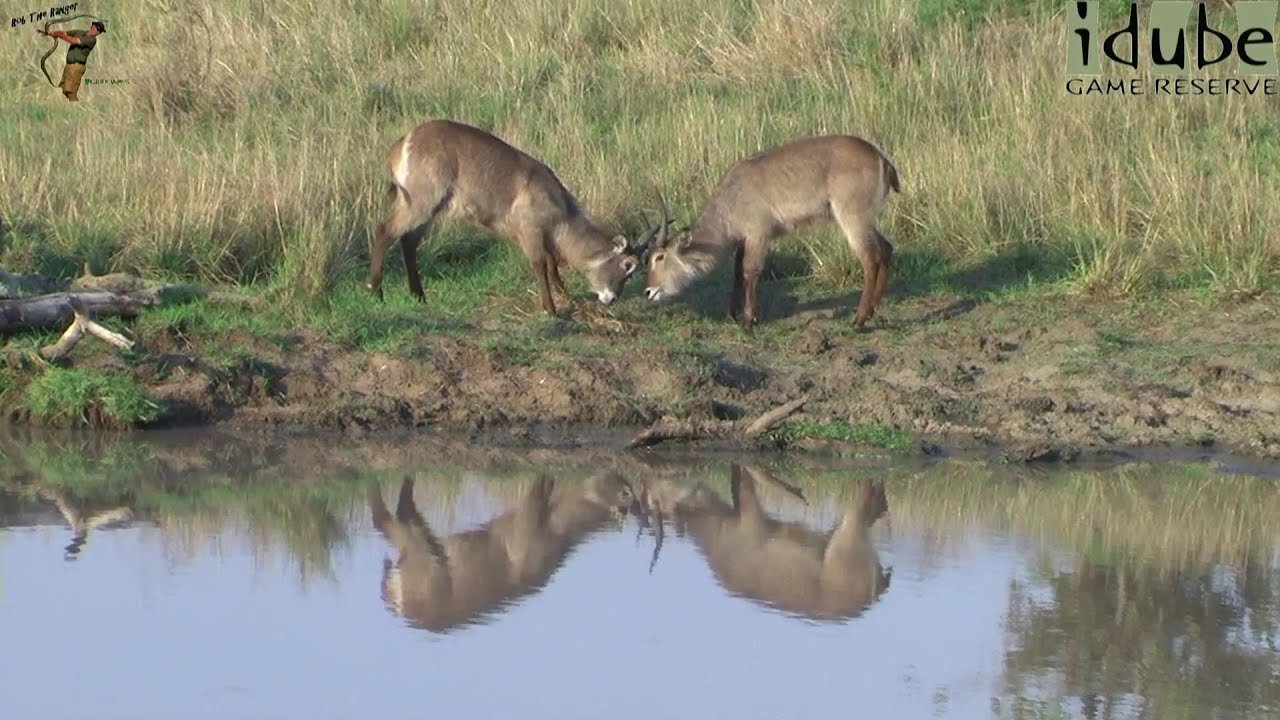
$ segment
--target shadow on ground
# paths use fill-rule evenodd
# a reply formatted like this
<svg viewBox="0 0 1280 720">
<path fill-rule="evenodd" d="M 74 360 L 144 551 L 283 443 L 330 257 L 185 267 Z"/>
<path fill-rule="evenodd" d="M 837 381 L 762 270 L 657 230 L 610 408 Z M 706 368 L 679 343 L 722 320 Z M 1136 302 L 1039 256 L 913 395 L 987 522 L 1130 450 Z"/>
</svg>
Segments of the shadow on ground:
<svg viewBox="0 0 1280 720">
<path fill-rule="evenodd" d="M 1071 264 L 1065 255 L 1035 247 L 1028 243 L 1019 243 L 977 262 L 961 265 L 953 259 L 930 249 L 899 249 L 881 307 L 903 300 L 941 293 L 959 296 L 955 301 L 906 321 L 916 323 L 947 319 L 965 314 L 992 298 L 1026 285 L 1052 283 L 1064 279 L 1071 273 Z M 791 252 L 775 252 L 770 254 L 757 291 L 758 323 L 768 323 L 815 315 L 831 319 L 848 319 L 851 323 L 862 293 L 861 271 L 854 270 L 849 288 L 813 290 L 815 269 L 810 256 Z M 705 280 L 671 302 L 706 320 L 728 320 L 732 282 L 730 262 L 725 262 Z"/>
</svg>

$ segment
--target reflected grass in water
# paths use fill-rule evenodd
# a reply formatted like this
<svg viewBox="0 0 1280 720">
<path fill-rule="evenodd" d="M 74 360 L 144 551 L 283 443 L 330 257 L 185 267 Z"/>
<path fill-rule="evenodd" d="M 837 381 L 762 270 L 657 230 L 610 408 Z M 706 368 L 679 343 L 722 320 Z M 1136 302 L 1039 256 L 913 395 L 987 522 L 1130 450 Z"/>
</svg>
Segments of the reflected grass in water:
<svg viewBox="0 0 1280 720">
<path fill-rule="evenodd" d="M 1280 483 L 1265 477 L 1217 473 L 1205 465 L 1125 465 L 1105 471 L 1014 472 L 977 464 L 951 463 L 944 473 L 915 474 L 899 479 L 889 487 L 894 501 L 894 522 L 958 533 L 973 525 L 1015 533 L 1042 544 L 1079 548 L 1090 554 L 1122 553 L 1138 562 L 1168 570 L 1215 562 L 1240 563 L 1247 559 L 1267 565 L 1275 552 L 1276 524 L 1280 517 Z"/>
<path fill-rule="evenodd" d="M 243 526 L 257 556 L 265 557 L 268 549 L 279 541 L 296 564 L 303 583 L 313 576 L 331 576 L 331 553 L 346 543 L 353 498 L 367 479 L 358 476 L 342 475 L 309 482 L 298 477 L 290 466 L 266 467 L 239 474 L 205 470 L 190 473 L 181 461 L 174 463 L 148 445 L 124 442 L 95 448 L 90 443 L 29 442 L 20 447 L 11 444 L 3 449 L 6 469 L 0 476 L 0 489 L 7 489 L 29 503 L 45 501 L 55 503 L 64 515 L 87 516 L 97 509 L 127 507 L 135 519 L 153 523 L 164 531 L 178 557 L 192 558 L 204 543 L 214 541 L 230 527 Z"/>
</svg>

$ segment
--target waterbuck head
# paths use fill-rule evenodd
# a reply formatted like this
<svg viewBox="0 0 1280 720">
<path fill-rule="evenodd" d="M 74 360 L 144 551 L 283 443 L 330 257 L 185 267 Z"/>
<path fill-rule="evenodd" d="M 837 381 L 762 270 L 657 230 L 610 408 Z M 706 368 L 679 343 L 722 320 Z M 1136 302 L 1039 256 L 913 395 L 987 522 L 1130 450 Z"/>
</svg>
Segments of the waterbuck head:
<svg viewBox="0 0 1280 720">
<path fill-rule="evenodd" d="M 584 273 L 592 290 L 602 304 L 610 304 L 621 295 L 626 282 L 639 269 L 642 246 L 631 246 L 624 235 L 616 235 L 612 242 L 611 252 L 586 267 Z"/>
<path fill-rule="evenodd" d="M 611 515 L 616 519 L 625 518 L 636 502 L 635 493 L 627 482 L 619 473 L 612 471 L 607 471 L 600 474 L 593 475 L 586 483 L 585 496 L 588 501 L 594 504 L 608 509 Z"/>
<path fill-rule="evenodd" d="M 624 235 L 616 235 L 612 241 L 611 253 L 591 264 L 585 272 L 588 281 L 602 303 L 609 304 L 621 295 L 624 285 L 639 268 L 645 253 L 661 232 L 665 238 L 665 225 L 649 227 L 636 244 L 630 245 Z M 645 218 L 646 226 L 649 221 Z"/>
<path fill-rule="evenodd" d="M 691 236 L 687 229 L 678 233 L 676 239 L 672 241 L 669 225 L 671 224 L 668 207 L 665 198 L 661 198 L 663 213 L 663 220 L 657 232 L 646 238 L 646 250 L 648 254 L 648 266 L 645 291 L 648 298 L 654 302 L 666 297 L 673 297 L 678 295 L 702 274 L 698 267 L 688 262 L 683 256 L 690 246 Z"/>
</svg>

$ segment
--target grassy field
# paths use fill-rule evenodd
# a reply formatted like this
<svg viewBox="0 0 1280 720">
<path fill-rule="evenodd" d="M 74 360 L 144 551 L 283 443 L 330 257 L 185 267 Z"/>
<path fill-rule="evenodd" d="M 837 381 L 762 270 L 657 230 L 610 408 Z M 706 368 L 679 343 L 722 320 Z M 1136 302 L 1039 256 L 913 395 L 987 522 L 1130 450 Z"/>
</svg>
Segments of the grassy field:
<svg viewBox="0 0 1280 720">
<path fill-rule="evenodd" d="M 382 159 L 391 141 L 425 118 L 452 117 L 488 128 L 548 162 L 594 213 L 634 234 L 661 188 L 679 221 L 690 221 L 727 165 L 757 149 L 810 133 L 863 133 L 883 146 L 900 167 L 905 189 L 888 207 L 883 226 L 902 252 L 894 286 L 993 292 L 1040 282 L 1079 292 L 1129 295 L 1180 287 L 1219 296 L 1270 290 L 1279 279 L 1280 97 L 1074 98 L 1064 91 L 1065 22 L 1059 2 L 1012 3 L 999 0 L 833 3 L 810 0 L 637 0 L 608 9 L 582 0 L 524 3 L 389 0 L 378 5 L 233 0 L 200 10 L 152 1 L 95 3 L 91 10 L 112 23 L 92 58 L 88 77 L 128 83 L 84 87 L 82 103 L 71 107 L 41 77 L 34 61 L 48 45 L 30 26 L 9 30 L 0 55 L 13 71 L 0 78 L 0 100 L 10 110 L 0 121 L 0 266 L 69 277 L 87 262 L 96 270 L 130 270 L 150 276 L 259 285 L 293 310 L 323 304 L 364 278 L 371 231 L 386 211 Z M 519 253 L 467 228 L 443 228 L 421 251 L 433 304 L 478 308 L 495 295 L 526 295 L 532 279 Z M 788 243 L 807 282 L 826 287 L 858 283 L 859 268 L 833 227 L 809 230 Z M 393 256 L 390 294 L 406 293 Z M 56 78 L 62 50 L 49 64 Z M 1123 4 L 1106 2 L 1108 18 Z"/>
<path fill-rule="evenodd" d="M 859 346 L 848 377 L 828 378 L 824 404 L 779 431 L 784 440 L 821 439 L 896 447 L 909 443 L 911 415 L 988 426 L 1009 415 L 996 388 L 981 413 L 971 399 L 925 396 L 900 383 L 898 395 L 862 402 L 853 390 L 886 373 L 919 373 L 932 387 L 974 374 L 957 366 L 956 350 L 1004 335 L 1004 349 L 984 360 L 991 385 L 1058 367 L 1059 399 L 1017 398 L 1070 416 L 1098 377 L 1112 377 L 1110 396 L 1142 387 L 1199 382 L 1196 368 L 1226 355 L 1255 364 L 1244 375 L 1271 378 L 1276 316 L 1268 307 L 1280 277 L 1280 96 L 1078 97 L 1065 92 L 1066 25 L 1061 2 L 992 0 L 826 3 L 809 0 L 716 0 L 698 5 L 649 0 L 604 7 L 579 0 L 535 4 L 391 0 L 378 6 L 234 0 L 209 8 L 152 0 L 97 3 L 89 10 L 111 21 L 86 77 L 127 82 L 84 86 L 75 106 L 46 84 L 34 62 L 49 45 L 29 25 L 8 30 L 0 57 L 18 70 L 0 78 L 0 202 L 0 268 L 65 278 L 121 270 L 155 281 L 219 284 L 264 301 L 253 307 L 196 300 L 150 311 L 128 326 L 144 349 L 49 372 L 22 358 L 55 337 L 40 331 L 11 339 L 0 362 L 0 401 L 40 416 L 112 425 L 146 424 L 158 413 L 149 392 L 169 380 L 166 352 L 197 356 L 218 388 L 223 368 L 249 386 L 265 361 L 296 375 L 297 342 L 341 359 L 346 375 L 320 384 L 341 389 L 362 382 L 358 365 L 377 352 L 420 361 L 442 373 L 483 364 L 495 377 L 490 389 L 528 380 L 511 369 L 595 367 L 594 382 L 627 397 L 641 391 L 622 366 L 628 356 L 672 357 L 664 398 L 626 422 L 696 408 L 721 359 L 746 357 L 781 375 L 827 369 L 826 347 Z M 726 321 L 727 267 L 679 302 L 659 308 L 643 299 L 640 279 L 610 308 L 583 301 L 566 322 L 540 313 L 532 275 L 518 249 L 469 227 L 443 223 L 418 252 L 428 295 L 425 307 L 410 298 L 397 251 L 390 252 L 385 304 L 373 303 L 364 287 L 372 229 L 388 214 L 383 161 L 391 143 L 419 122 L 448 116 L 490 129 L 550 164 L 593 213 L 635 237 L 663 191 L 679 224 L 692 220 L 729 164 L 760 149 L 811 133 L 852 132 L 874 139 L 895 160 L 904 183 L 880 222 L 899 250 L 876 335 L 870 341 L 847 326 L 862 273 L 834 224 L 808 229 L 774 246 L 760 291 L 765 320 L 748 339 Z M 1272 432 L 1243 429 L 1234 415 L 1210 426 L 1190 420 L 1169 435 L 1183 443 L 1217 435 L 1278 452 Z M 1097 443 L 1143 442 L 1127 418 L 1146 415 L 1140 398 L 1128 397 Z M 766 383 L 743 403 L 757 412 L 796 390 Z M 497 394 L 470 398 L 471 420 L 514 399 Z M 599 416 L 584 399 L 560 416 L 590 423 Z M 1116 28 L 1126 3 L 1103 1 L 1104 29 Z M 816 326 L 821 332 L 802 363 L 791 353 Z M 1214 27 L 1235 27 L 1230 11 L 1213 2 Z M 568 273 L 570 291 L 585 295 L 582 276 Z M 1060 342 L 1036 344 L 1039 325 Z M 1252 394 L 1268 413 L 1270 390 Z M 1030 420 L 1021 436 L 1045 432 Z M 580 392 L 565 379 L 561 396 Z"/>
</svg>

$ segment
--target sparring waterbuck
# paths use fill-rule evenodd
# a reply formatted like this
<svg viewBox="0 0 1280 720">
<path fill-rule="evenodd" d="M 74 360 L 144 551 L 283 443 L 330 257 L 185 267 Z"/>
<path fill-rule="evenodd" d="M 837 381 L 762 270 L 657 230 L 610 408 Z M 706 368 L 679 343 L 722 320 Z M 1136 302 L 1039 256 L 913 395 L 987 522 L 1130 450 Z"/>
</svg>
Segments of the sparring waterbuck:
<svg viewBox="0 0 1280 720">
<path fill-rule="evenodd" d="M 390 217 L 377 227 L 371 253 L 369 288 L 381 299 L 384 254 L 397 239 L 401 241 L 409 288 L 419 300 L 425 299 L 417 262 L 417 248 L 434 220 L 441 214 L 493 232 L 519 245 L 534 271 L 543 310 L 555 314 L 550 285 L 572 303 L 558 271 L 562 264 L 581 270 L 599 301 L 608 305 L 620 295 L 627 279 L 638 269 L 640 251 L 655 231 L 633 248 L 624 237 L 589 215 L 553 171 L 540 161 L 484 130 L 452 120 L 434 120 L 421 124 L 392 144 L 386 160 L 391 179 L 389 190 L 396 204 Z"/>
<path fill-rule="evenodd" d="M 730 484 L 732 503 L 727 503 L 701 482 L 692 488 L 678 488 L 667 480 L 646 481 L 639 504 L 657 519 L 655 527 L 660 527 L 664 515 L 699 548 L 720 585 L 730 593 L 781 611 L 815 620 L 840 622 L 858 616 L 889 588 L 893 571 L 884 569 L 869 536 L 869 528 L 889 510 L 882 483 L 862 482 L 846 505 L 840 523 L 829 533 L 818 532 L 798 522 L 781 522 L 769 516 L 760 503 L 756 485 L 765 481 L 800 496 L 799 491 L 777 480 L 758 467 L 733 464 Z"/>
<path fill-rule="evenodd" d="M 652 301 L 677 295 L 716 268 L 731 250 L 734 254 L 733 288 L 729 314 L 749 329 L 756 320 L 756 288 L 771 240 L 812 224 L 835 219 L 863 268 L 864 283 L 854 323 L 859 328 L 874 316 L 887 281 L 894 248 L 874 224 L 890 192 L 900 191 L 897 168 L 875 144 L 850 134 L 809 137 L 757 153 L 734 164 L 721 179 L 695 223 L 671 242 L 664 223 L 650 244 L 646 293 Z"/>
<path fill-rule="evenodd" d="M 607 473 L 591 477 L 585 484 L 559 483 L 543 475 L 525 491 L 515 508 L 482 526 L 444 538 L 436 537 L 414 504 L 412 480 L 404 478 L 394 516 L 388 510 L 376 485 L 368 491 L 373 524 L 396 549 L 397 559 L 385 561 L 381 594 L 395 612 L 416 627 L 443 633 L 486 621 L 515 601 L 541 590 L 579 542 L 629 511 L 635 500 L 630 488 L 617 474 Z"/>
</svg>

